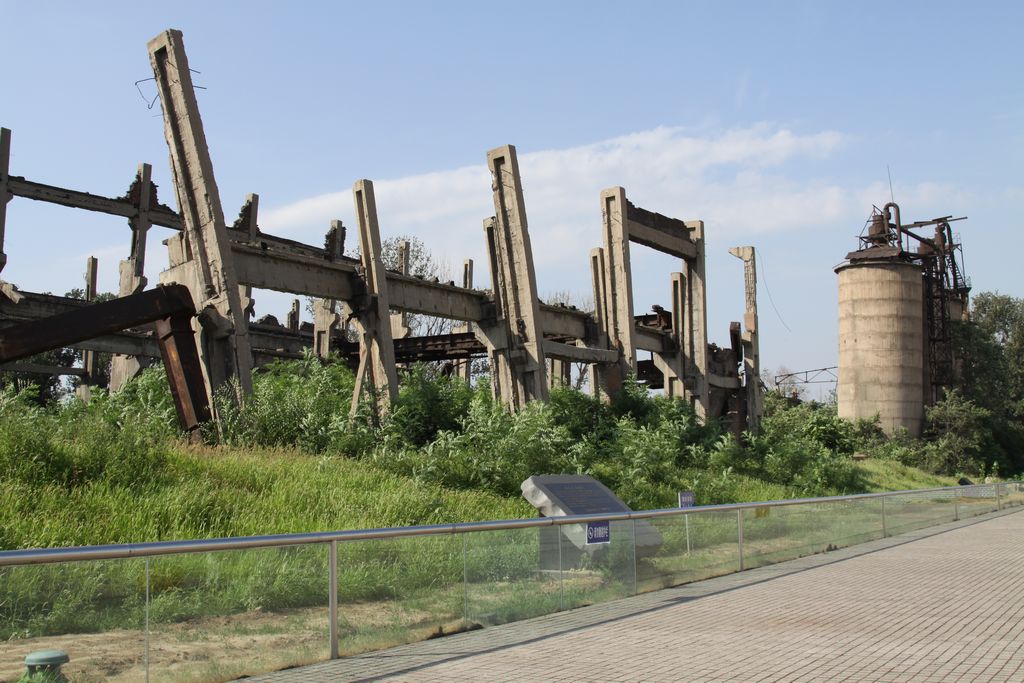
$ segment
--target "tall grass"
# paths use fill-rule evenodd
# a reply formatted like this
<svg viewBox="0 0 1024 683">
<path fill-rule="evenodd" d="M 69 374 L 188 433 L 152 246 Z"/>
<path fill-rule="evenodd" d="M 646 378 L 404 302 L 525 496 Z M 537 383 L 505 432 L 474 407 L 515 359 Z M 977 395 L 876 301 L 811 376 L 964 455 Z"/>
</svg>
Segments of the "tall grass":
<svg viewBox="0 0 1024 683">
<path fill-rule="evenodd" d="M 254 535 L 524 517 L 536 514 L 519 496 L 519 483 L 535 473 L 587 473 L 603 481 L 635 509 L 674 506 L 678 490 L 693 490 L 700 504 L 858 491 L 866 485 L 849 456 L 875 437 L 869 426 L 844 423 L 828 407 L 770 405 L 761 434 L 740 445 L 716 423 L 702 424 L 685 403 L 653 396 L 633 382 L 609 405 L 569 388 L 554 388 L 548 404 L 533 403 L 514 415 L 492 399 L 485 381 L 471 388 L 456 378 L 435 376 L 421 366 L 406 374 L 391 416 L 375 425 L 367 405 L 354 420 L 347 417 L 354 376 L 344 365 L 310 358 L 274 364 L 254 376 L 254 390 L 242 409 L 218 396 L 221 426 L 206 433 L 207 445 L 193 448 L 181 441 L 162 369 L 149 369 L 117 395 L 100 394 L 87 405 L 75 399 L 42 407 L 26 392 L 0 391 L 0 549 Z M 161 623 L 241 610 L 323 605 L 325 549 L 321 547 L 155 558 L 150 566 L 151 617 Z M 0 573 L 0 638 L 96 629 L 138 623 L 144 580 L 139 561 L 11 568 Z M 343 550 L 341 587 L 347 600 L 406 598 L 424 586 L 457 583 L 462 572 L 461 555 L 436 539 L 398 543 L 347 544 Z M 485 554 L 509 576 L 527 576 L 536 566 L 536 545 Z"/>
</svg>

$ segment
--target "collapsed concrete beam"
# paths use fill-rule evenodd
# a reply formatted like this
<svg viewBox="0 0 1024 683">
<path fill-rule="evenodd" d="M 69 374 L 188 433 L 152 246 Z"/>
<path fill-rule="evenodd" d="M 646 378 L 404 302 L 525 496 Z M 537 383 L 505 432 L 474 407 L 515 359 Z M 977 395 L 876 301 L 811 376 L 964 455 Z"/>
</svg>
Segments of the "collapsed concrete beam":
<svg viewBox="0 0 1024 683">
<path fill-rule="evenodd" d="M 200 312 L 195 326 L 207 390 L 211 402 L 216 389 L 233 379 L 239 390 L 238 401 L 251 391 L 252 358 L 247 333 L 247 320 L 241 299 L 222 207 L 193 86 L 181 32 L 169 29 L 151 40 L 148 48 L 162 106 L 166 141 L 170 150 L 172 172 L 184 228 L 185 242 L 191 253 L 191 277 L 180 281 L 189 288 Z"/>
</svg>

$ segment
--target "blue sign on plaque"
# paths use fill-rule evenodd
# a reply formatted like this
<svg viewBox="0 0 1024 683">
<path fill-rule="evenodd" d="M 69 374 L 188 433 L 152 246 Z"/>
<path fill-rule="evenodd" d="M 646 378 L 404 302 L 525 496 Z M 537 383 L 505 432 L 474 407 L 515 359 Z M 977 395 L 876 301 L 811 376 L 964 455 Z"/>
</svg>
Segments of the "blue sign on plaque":
<svg viewBox="0 0 1024 683">
<path fill-rule="evenodd" d="M 680 491 L 678 494 L 678 507 L 682 508 L 694 506 L 695 500 L 695 494 L 691 491 Z"/>
<path fill-rule="evenodd" d="M 587 523 L 587 544 L 601 544 L 610 542 L 610 528 L 609 521 L 601 521 L 597 522 L 591 522 Z"/>
</svg>

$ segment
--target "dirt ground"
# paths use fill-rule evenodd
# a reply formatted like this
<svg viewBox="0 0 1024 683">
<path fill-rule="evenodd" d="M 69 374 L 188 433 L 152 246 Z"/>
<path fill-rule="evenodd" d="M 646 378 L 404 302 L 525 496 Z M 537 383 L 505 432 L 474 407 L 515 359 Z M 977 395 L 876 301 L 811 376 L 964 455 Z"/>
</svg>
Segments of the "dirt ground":
<svg viewBox="0 0 1024 683">
<path fill-rule="evenodd" d="M 151 680 L 178 682 L 207 682 L 231 680 L 245 674 L 254 674 L 325 660 L 329 657 L 328 610 L 324 607 L 269 611 L 253 611 L 227 616 L 206 617 L 172 624 L 151 624 L 149 640 L 149 661 Z M 71 661 L 61 668 L 72 683 L 141 681 L 145 679 L 145 631 L 123 629 L 94 634 L 75 634 L 14 640 L 0 644 L 0 682 L 15 681 L 25 671 L 24 657 L 34 651 L 56 649 L 68 652 Z M 369 603 L 345 604 L 340 607 L 341 627 L 340 640 L 345 655 L 409 641 L 460 630 L 461 620 L 441 623 L 426 610 L 410 609 L 409 605 L 386 601 Z M 353 639 L 351 629 L 357 623 L 363 637 Z"/>
<path fill-rule="evenodd" d="M 217 680 L 327 658 L 328 646 L 327 609 L 302 609 L 269 613 L 251 612 L 225 617 L 213 617 L 167 625 L 154 626 L 151 630 L 149 656 L 151 674 L 158 672 L 157 680 Z M 9 641 L 0 646 L 0 681 L 14 681 L 25 671 L 24 657 L 33 651 L 55 649 L 66 651 L 72 660 L 61 669 L 73 683 L 99 681 L 140 681 L 145 679 L 145 633 L 140 630 L 116 630 L 98 634 L 74 634 Z"/>
</svg>

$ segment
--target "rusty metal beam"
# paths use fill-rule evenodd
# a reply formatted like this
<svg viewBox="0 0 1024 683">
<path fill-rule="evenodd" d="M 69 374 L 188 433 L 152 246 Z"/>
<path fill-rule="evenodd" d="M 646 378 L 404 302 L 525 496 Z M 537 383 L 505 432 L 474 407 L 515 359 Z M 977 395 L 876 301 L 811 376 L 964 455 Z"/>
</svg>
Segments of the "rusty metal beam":
<svg viewBox="0 0 1024 683">
<path fill-rule="evenodd" d="M 199 426 L 210 419 L 210 406 L 206 392 L 191 322 L 196 312 L 187 288 L 180 285 L 170 285 L 97 304 L 86 305 L 60 314 L 0 329 L 0 363 L 7 363 L 52 349 L 70 346 L 93 337 L 112 334 L 125 329 L 156 323 L 156 333 L 181 427 L 195 439 L 199 439 Z"/>
<path fill-rule="evenodd" d="M 191 310 L 194 314 L 194 307 L 186 288 L 177 285 L 159 287 L 139 294 L 90 305 L 56 315 L 0 329 L 0 363 L 9 362 L 51 349 L 72 346 L 81 341 L 96 337 L 113 334 L 122 330 L 139 327 L 180 312 Z"/>
</svg>

